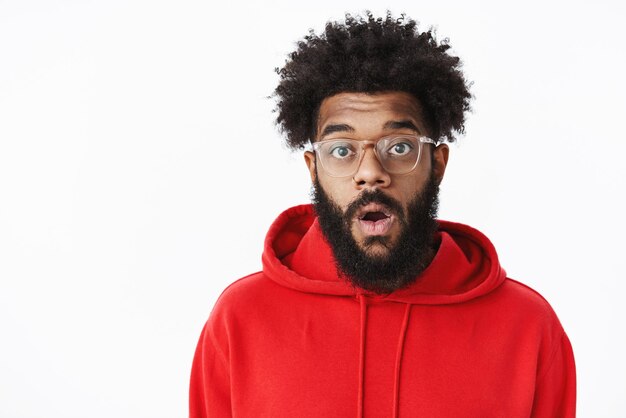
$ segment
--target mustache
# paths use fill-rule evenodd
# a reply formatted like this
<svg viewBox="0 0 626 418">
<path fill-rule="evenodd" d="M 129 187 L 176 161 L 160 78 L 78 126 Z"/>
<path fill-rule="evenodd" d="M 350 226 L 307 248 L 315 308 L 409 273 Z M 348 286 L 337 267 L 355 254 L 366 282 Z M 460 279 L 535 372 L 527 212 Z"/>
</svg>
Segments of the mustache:
<svg viewBox="0 0 626 418">
<path fill-rule="evenodd" d="M 350 202 L 345 211 L 344 218 L 348 223 L 353 219 L 359 209 L 363 206 L 372 203 L 377 203 L 385 206 L 393 212 L 399 219 L 402 223 L 406 223 L 403 208 L 399 201 L 387 195 L 377 188 L 376 190 L 367 190 L 363 192 L 352 201 Z"/>
</svg>

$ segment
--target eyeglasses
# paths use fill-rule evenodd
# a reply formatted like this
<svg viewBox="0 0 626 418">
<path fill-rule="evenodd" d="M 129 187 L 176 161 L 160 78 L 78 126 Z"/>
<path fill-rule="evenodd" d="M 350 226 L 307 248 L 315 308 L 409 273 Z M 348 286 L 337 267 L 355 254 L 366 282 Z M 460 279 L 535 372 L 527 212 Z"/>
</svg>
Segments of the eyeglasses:
<svg viewBox="0 0 626 418">
<path fill-rule="evenodd" d="M 436 141 L 424 136 L 410 135 L 394 135 L 381 138 L 375 141 L 346 139 L 331 139 L 312 143 L 313 149 L 316 153 L 324 170 L 332 177 L 343 177 L 352 176 L 357 172 L 365 153 L 365 146 L 373 145 L 374 152 L 384 170 L 390 174 L 404 174 L 413 170 L 417 165 L 420 159 L 422 143 L 436 144 Z"/>
</svg>

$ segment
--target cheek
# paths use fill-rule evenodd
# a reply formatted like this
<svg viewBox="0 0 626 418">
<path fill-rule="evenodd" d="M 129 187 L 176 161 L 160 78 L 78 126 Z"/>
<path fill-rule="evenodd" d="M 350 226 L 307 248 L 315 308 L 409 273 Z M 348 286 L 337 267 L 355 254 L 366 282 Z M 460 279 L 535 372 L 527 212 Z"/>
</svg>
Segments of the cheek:
<svg viewBox="0 0 626 418">
<path fill-rule="evenodd" d="M 335 192 L 332 196 L 333 199 L 336 203 L 341 209 L 344 213 L 347 209 L 350 203 L 354 200 L 355 196 L 348 195 L 348 194 L 340 190 Z"/>
<path fill-rule="evenodd" d="M 400 185 L 398 189 L 400 192 L 403 200 L 410 200 L 410 198 L 423 189 L 423 185 L 421 181 L 414 179 L 413 181 Z"/>
<path fill-rule="evenodd" d="M 416 195 L 420 194 L 425 188 L 428 180 L 427 176 L 420 175 L 418 176 L 413 176 L 401 179 L 397 179 L 396 184 L 396 189 L 398 193 L 398 198 L 402 204 L 402 205 L 406 213 L 409 203 L 414 199 Z"/>
<path fill-rule="evenodd" d="M 351 179 L 345 180 L 346 179 L 334 178 L 320 175 L 319 180 L 320 184 L 325 192 L 335 204 L 336 204 L 344 211 L 350 202 L 358 195 L 358 191 L 355 191 Z"/>
</svg>

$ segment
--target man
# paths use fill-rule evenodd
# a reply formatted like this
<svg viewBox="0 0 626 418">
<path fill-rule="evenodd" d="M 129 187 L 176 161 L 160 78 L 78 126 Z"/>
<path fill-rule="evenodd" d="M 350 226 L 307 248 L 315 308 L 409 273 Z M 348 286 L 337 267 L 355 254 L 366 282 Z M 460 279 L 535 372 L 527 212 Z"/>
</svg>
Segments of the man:
<svg viewBox="0 0 626 418">
<path fill-rule="evenodd" d="M 277 119 L 292 149 L 311 148 L 303 154 L 313 183 L 313 204 L 291 208 L 279 216 L 267 234 L 262 270 L 230 285 L 219 298 L 202 333 L 193 363 L 190 394 L 190 417 L 507 417 L 575 417 L 575 367 L 570 343 L 550 305 L 533 290 L 506 277 L 491 242 L 479 232 L 465 225 L 436 220 L 439 185 L 444 175 L 449 151 L 447 145 L 463 127 L 471 96 L 457 58 L 449 55 L 447 45 L 436 42 L 431 32 L 418 33 L 414 20 L 389 16 L 379 20 L 368 14 L 366 18 L 346 16 L 345 23 L 328 23 L 322 35 L 308 34 L 279 72 Z"/>
</svg>

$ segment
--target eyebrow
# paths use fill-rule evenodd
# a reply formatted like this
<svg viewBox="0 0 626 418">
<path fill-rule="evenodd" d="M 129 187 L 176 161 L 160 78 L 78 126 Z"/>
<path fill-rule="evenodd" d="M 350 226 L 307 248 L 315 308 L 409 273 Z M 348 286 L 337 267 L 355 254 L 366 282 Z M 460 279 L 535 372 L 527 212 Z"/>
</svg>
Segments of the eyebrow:
<svg viewBox="0 0 626 418">
<path fill-rule="evenodd" d="M 389 121 L 384 124 L 383 129 L 409 129 L 421 134 L 420 130 L 416 127 L 414 123 L 409 120 L 402 120 L 398 121 Z M 325 127 L 321 133 L 322 138 L 333 133 L 340 132 L 353 132 L 356 130 L 348 124 L 330 124 Z"/>
<path fill-rule="evenodd" d="M 386 123 L 385 122 L 384 129 L 410 129 L 420 134 L 421 134 L 420 130 L 416 127 L 414 123 L 409 120 L 403 120 L 399 121 L 390 121 Z"/>
<path fill-rule="evenodd" d="M 345 124 L 331 124 L 326 126 L 323 130 L 321 134 L 321 137 L 337 132 L 355 132 L 354 128 L 349 125 Z"/>
</svg>

